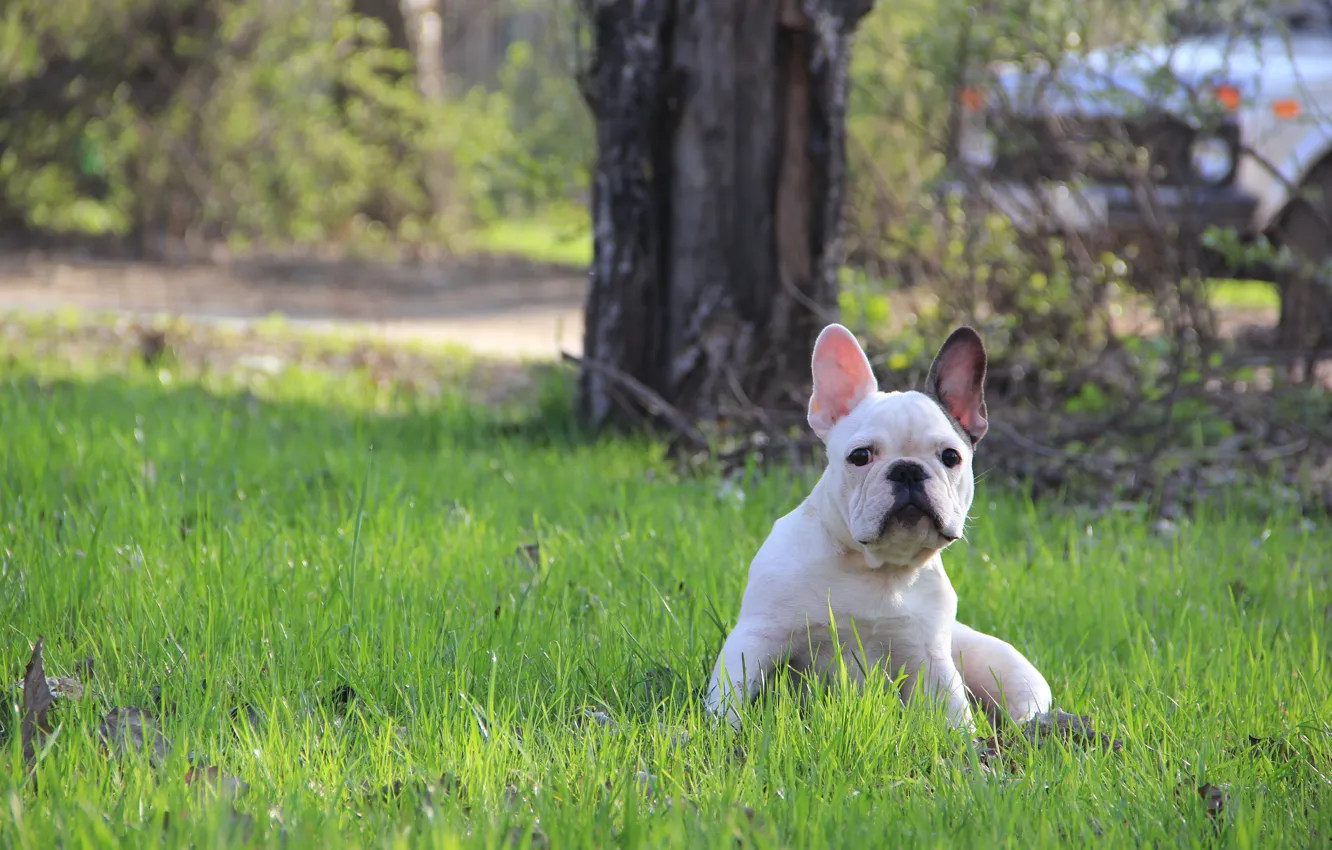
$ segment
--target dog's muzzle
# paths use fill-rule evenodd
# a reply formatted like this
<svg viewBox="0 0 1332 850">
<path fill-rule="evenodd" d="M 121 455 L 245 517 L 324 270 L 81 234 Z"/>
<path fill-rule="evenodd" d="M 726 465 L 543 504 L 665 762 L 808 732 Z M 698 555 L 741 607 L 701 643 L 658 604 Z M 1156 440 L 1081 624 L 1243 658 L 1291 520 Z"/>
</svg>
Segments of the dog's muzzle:
<svg viewBox="0 0 1332 850">
<path fill-rule="evenodd" d="M 927 519 L 943 537 L 950 542 L 958 538 L 946 530 L 941 516 L 927 493 L 926 486 L 930 479 L 930 473 L 920 464 L 913 461 L 899 461 L 889 468 L 887 478 L 893 485 L 894 501 L 885 514 L 880 530 L 880 538 L 886 533 L 890 525 L 896 523 L 909 528 Z"/>
</svg>

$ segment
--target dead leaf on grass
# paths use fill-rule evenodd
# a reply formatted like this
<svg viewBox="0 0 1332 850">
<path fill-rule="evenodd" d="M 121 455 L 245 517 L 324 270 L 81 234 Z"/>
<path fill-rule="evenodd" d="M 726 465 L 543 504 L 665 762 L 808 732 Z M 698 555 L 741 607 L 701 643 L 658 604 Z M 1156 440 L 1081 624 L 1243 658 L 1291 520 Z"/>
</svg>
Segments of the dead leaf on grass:
<svg viewBox="0 0 1332 850">
<path fill-rule="evenodd" d="M 982 769 L 991 770 L 1001 761 L 1001 746 L 996 735 L 988 738 L 973 738 L 972 745 Z"/>
<path fill-rule="evenodd" d="M 1222 814 L 1229 797 L 1227 786 L 1222 786 L 1206 783 L 1197 789 L 1199 797 L 1204 803 L 1206 815 L 1215 822 Z"/>
<path fill-rule="evenodd" d="M 354 688 L 350 684 L 343 683 L 331 694 L 331 702 L 336 707 L 345 709 L 355 702 L 359 700 L 359 696 Z"/>
<path fill-rule="evenodd" d="M 241 707 L 230 709 L 229 716 L 233 722 L 245 721 L 253 731 L 260 731 L 265 727 L 266 717 L 264 712 L 252 705 L 248 705 Z"/>
<path fill-rule="evenodd" d="M 1097 731 L 1092 724 L 1091 718 L 1056 710 L 1038 715 L 1026 724 L 1023 732 L 1029 740 L 1038 745 L 1042 739 L 1053 737 L 1061 738 L 1075 744 L 1088 744 L 1116 752 L 1123 750 L 1123 742 Z"/>
<path fill-rule="evenodd" d="M 76 701 L 81 699 L 85 691 L 83 684 L 78 679 L 67 677 L 45 677 L 45 682 L 52 695 L 57 701 L 66 700 Z M 26 691 L 26 682 L 20 681 L 17 686 L 21 693 Z"/>
<path fill-rule="evenodd" d="M 539 542 L 521 544 L 516 548 L 514 555 L 517 560 L 533 570 L 539 569 L 541 562 L 541 554 Z"/>
<path fill-rule="evenodd" d="M 171 747 L 170 741 L 160 732 L 156 718 L 151 712 L 133 707 L 113 709 L 107 714 L 99 728 L 99 734 L 104 744 L 111 753 L 118 756 L 130 751 L 139 751 L 150 749 L 149 757 L 155 764 L 159 764 L 166 759 Z"/>
<path fill-rule="evenodd" d="M 37 750 L 53 730 L 48 713 L 55 704 L 55 697 L 45 675 L 43 660 L 44 637 L 38 637 L 26 668 L 23 683 L 23 709 L 21 721 L 21 739 L 24 762 L 30 765 L 35 761 Z"/>
<path fill-rule="evenodd" d="M 1266 753 L 1275 758 L 1284 761 L 1293 758 L 1296 754 L 1296 749 L 1284 738 L 1249 736 L 1248 740 L 1251 748 Z"/>
</svg>

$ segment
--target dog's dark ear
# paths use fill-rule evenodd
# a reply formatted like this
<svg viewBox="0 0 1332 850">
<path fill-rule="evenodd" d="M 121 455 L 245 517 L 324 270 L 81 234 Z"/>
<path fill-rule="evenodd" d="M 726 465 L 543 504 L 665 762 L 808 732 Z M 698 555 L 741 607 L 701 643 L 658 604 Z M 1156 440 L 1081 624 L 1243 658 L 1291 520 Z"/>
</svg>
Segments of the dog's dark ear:
<svg viewBox="0 0 1332 850">
<path fill-rule="evenodd" d="M 987 358 L 983 342 L 975 330 L 964 326 L 955 330 L 942 345 L 930 369 L 926 382 L 926 391 L 960 427 L 970 438 L 973 447 L 980 441 L 988 430 L 987 414 L 984 392 Z"/>
<path fill-rule="evenodd" d="M 878 385 L 870 364 L 862 348 L 852 333 L 842 325 L 833 323 L 827 326 L 820 334 L 815 344 L 812 359 L 813 391 L 809 402 L 808 421 L 818 437 L 825 441 L 832 428 L 866 398 L 878 390 Z"/>
</svg>

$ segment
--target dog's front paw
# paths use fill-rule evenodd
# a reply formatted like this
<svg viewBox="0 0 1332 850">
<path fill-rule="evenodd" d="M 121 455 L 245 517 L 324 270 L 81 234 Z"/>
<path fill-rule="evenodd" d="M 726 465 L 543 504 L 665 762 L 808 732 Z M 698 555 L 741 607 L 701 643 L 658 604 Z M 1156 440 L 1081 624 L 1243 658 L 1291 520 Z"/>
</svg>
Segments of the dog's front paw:
<svg viewBox="0 0 1332 850">
<path fill-rule="evenodd" d="M 714 723 L 727 722 L 734 732 L 739 732 L 741 728 L 741 718 L 733 700 L 724 700 L 710 694 L 705 704 L 705 711 Z"/>
</svg>

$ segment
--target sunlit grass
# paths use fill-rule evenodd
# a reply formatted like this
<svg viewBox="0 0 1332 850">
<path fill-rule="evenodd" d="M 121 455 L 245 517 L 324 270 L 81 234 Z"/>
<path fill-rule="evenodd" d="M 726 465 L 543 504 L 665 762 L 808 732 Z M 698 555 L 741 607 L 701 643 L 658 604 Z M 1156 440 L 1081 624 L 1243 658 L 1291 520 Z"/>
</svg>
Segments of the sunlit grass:
<svg viewBox="0 0 1332 850">
<path fill-rule="evenodd" d="M 471 240 L 474 249 L 496 254 L 520 257 L 534 262 L 547 263 L 583 268 L 591 264 L 593 256 L 592 236 L 585 219 L 567 218 L 507 218 L 498 220 L 480 229 Z"/>
<path fill-rule="evenodd" d="M 1254 309 L 1258 310 L 1277 309 L 1280 304 L 1279 294 L 1275 285 L 1269 282 L 1249 280 L 1219 279 L 1211 282 L 1209 290 L 1213 305 L 1238 309 Z"/>
<path fill-rule="evenodd" d="M 885 690 L 824 692 L 806 703 L 781 692 L 755 706 L 738 742 L 700 717 L 699 687 L 737 610 L 748 561 L 775 517 L 797 505 L 811 479 L 778 472 L 742 481 L 743 500 L 711 478 L 680 478 L 651 441 L 579 439 L 558 386 L 545 386 L 541 420 L 478 408 L 447 380 L 438 394 L 401 391 L 367 365 L 338 370 L 290 358 L 278 374 L 146 367 L 129 357 L 83 356 L 55 339 L 55 325 L 10 336 L 0 382 L 0 651 L 15 682 L 38 634 L 46 636 L 48 675 L 70 675 L 81 658 L 97 659 L 87 697 L 59 711 L 60 728 L 27 781 L 16 734 L 8 734 L 0 780 L 0 844 L 27 847 L 237 843 L 244 835 L 227 802 L 203 801 L 185 782 L 187 754 L 249 783 L 234 808 L 253 818 L 254 841 L 271 846 L 496 846 L 536 834 L 540 846 L 826 847 L 831 846 L 1317 846 L 1332 830 L 1332 678 L 1329 674 L 1329 534 L 1295 516 L 1249 517 L 1221 510 L 1161 533 L 1133 509 L 1095 518 L 982 486 L 967 539 L 946 557 L 964 620 L 1011 640 L 1042 667 L 1062 708 L 1086 714 L 1126 744 L 1116 755 L 1062 745 L 1014 749 L 1011 764 L 981 772 L 938 714 L 905 710 Z M 111 706 L 156 707 L 158 687 L 174 754 L 161 768 L 100 753 L 94 729 Z M 1224 805 L 1209 818 L 1199 787 L 1224 786 Z M 241 706 L 263 714 L 258 730 L 228 716 Z M 377 792 L 401 780 L 408 787 L 392 801 Z M 440 783 L 427 801 L 412 781 Z"/>
</svg>

